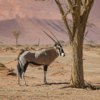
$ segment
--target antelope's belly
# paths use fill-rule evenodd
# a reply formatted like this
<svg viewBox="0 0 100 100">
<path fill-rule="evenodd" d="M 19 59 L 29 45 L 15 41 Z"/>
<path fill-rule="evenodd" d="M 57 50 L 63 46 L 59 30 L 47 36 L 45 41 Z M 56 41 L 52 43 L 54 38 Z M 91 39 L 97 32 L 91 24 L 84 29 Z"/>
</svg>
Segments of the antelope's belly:
<svg viewBox="0 0 100 100">
<path fill-rule="evenodd" d="M 30 65 L 28 66 L 35 67 L 42 66 L 44 64 L 39 64 L 32 62 L 28 64 Z"/>
<path fill-rule="evenodd" d="M 29 66 L 32 67 L 38 67 L 38 65 L 36 65 L 29 63 Z"/>
</svg>

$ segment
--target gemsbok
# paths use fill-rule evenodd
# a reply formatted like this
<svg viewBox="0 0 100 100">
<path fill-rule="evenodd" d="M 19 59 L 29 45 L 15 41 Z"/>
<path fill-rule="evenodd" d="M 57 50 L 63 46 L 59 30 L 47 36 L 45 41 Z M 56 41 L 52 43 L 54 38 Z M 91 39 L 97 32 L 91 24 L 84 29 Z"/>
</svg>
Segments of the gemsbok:
<svg viewBox="0 0 100 100">
<path fill-rule="evenodd" d="M 19 78 L 20 76 L 23 80 L 25 85 L 27 86 L 26 82 L 25 81 L 24 74 L 27 68 L 29 63 L 31 63 L 35 66 L 39 66 L 43 65 L 44 67 L 44 81 L 46 85 L 47 83 L 46 78 L 46 74 L 48 66 L 60 55 L 61 56 L 65 56 L 65 54 L 61 45 L 57 38 L 55 37 L 53 33 L 49 30 L 52 35 L 53 35 L 56 40 L 55 40 L 49 35 L 44 31 L 42 30 L 45 34 L 51 38 L 55 43 L 54 47 L 51 47 L 44 49 L 36 51 L 25 51 L 20 53 L 18 57 L 18 63 L 17 67 L 18 71 L 18 85 L 20 85 L 19 80 L 20 82 Z"/>
</svg>

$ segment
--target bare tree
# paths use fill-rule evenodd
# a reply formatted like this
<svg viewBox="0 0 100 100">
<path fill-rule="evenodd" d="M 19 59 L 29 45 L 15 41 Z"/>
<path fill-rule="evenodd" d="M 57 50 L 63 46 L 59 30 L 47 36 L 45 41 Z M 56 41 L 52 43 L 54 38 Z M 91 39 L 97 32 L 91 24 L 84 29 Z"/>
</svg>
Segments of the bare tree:
<svg viewBox="0 0 100 100">
<path fill-rule="evenodd" d="M 69 36 L 70 43 L 72 47 L 73 52 L 72 55 L 72 62 L 71 75 L 71 79 L 70 84 L 76 86 L 83 87 L 85 85 L 84 82 L 83 64 L 83 42 L 85 33 L 86 25 L 90 11 L 93 5 L 94 1 L 95 0 L 66 0 L 66 4 L 68 9 L 66 13 L 63 8 L 61 2 L 60 4 L 60 0 L 55 0 L 56 3 L 59 9 L 62 16 L 62 19 L 63 21 Z M 73 24 L 72 28 L 70 28 L 70 24 L 69 26 L 67 19 L 67 14 L 68 14 L 71 13 L 73 22 Z"/>
<path fill-rule="evenodd" d="M 12 31 L 13 34 L 16 40 L 16 48 L 18 44 L 18 39 L 20 34 L 20 30 L 16 31 Z"/>
</svg>

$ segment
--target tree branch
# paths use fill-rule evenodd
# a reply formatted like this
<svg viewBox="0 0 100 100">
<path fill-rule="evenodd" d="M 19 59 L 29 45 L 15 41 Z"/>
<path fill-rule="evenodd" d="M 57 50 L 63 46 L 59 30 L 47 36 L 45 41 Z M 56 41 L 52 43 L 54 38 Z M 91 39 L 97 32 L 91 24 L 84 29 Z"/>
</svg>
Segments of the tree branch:
<svg viewBox="0 0 100 100">
<path fill-rule="evenodd" d="M 83 5 L 83 7 L 81 11 L 80 22 L 83 26 L 83 32 L 85 32 L 86 25 L 88 17 L 89 14 L 91 9 L 94 2 L 94 0 L 84 0 Z"/>
<path fill-rule="evenodd" d="M 68 7 L 71 7 L 72 5 L 72 4 L 71 0 L 66 0 Z"/>
<path fill-rule="evenodd" d="M 88 33 L 88 30 L 84 35 L 84 40 L 87 35 Z"/>
<path fill-rule="evenodd" d="M 66 17 L 68 13 L 69 14 L 71 12 L 72 8 L 77 6 L 78 5 L 73 5 L 75 6 L 71 6 L 71 8 L 69 8 L 63 17 Z"/>
<path fill-rule="evenodd" d="M 71 1 L 71 0 L 66 0 L 68 7 L 69 8 L 71 8 L 72 15 L 74 11 L 73 7 L 74 9 L 75 5 L 74 7 Z"/>
<path fill-rule="evenodd" d="M 62 16 L 62 19 L 68 32 L 69 37 L 70 41 L 73 41 L 73 38 L 72 33 L 69 27 L 68 23 L 66 19 L 67 18 L 63 16 L 65 16 L 65 14 L 61 5 L 59 1 L 60 0 L 55 0 L 56 3 L 59 9 Z"/>
</svg>

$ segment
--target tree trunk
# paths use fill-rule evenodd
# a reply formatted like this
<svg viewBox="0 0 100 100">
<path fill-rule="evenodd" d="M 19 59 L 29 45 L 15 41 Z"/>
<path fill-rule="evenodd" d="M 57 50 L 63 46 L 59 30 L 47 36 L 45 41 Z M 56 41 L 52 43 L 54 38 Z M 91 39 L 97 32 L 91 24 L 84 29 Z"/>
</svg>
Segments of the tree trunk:
<svg viewBox="0 0 100 100">
<path fill-rule="evenodd" d="M 80 30 L 76 32 L 73 43 L 72 44 L 72 51 L 73 49 L 72 53 L 73 51 L 72 56 L 72 62 L 71 75 L 71 79 L 70 84 L 72 85 L 81 87 L 84 86 L 84 81 L 83 66 L 83 40 L 82 29 L 78 29 L 76 30 Z"/>
<path fill-rule="evenodd" d="M 18 39 L 16 37 L 16 48 L 18 44 Z"/>
<path fill-rule="evenodd" d="M 72 61 L 71 76 L 71 82 L 70 80 L 71 85 L 78 87 L 83 87 L 84 85 L 84 80 L 83 65 L 83 40 L 86 27 L 87 20 L 91 9 L 94 2 L 94 0 L 66 0 L 67 2 L 68 10 L 66 13 L 64 10 L 62 6 L 62 5 L 59 0 L 55 0 L 55 1 L 59 8 L 60 12 L 62 16 L 62 19 L 64 23 L 69 36 L 69 38 L 72 48 L 73 51 L 71 52 L 73 52 L 72 57 Z M 70 28 L 70 24 L 69 26 L 67 19 L 66 21 L 67 16 L 69 9 L 72 15 L 73 23 L 73 25 L 71 29 Z M 83 2 L 83 4 L 81 7 L 81 3 Z M 72 32 L 71 30 L 72 28 Z"/>
</svg>

